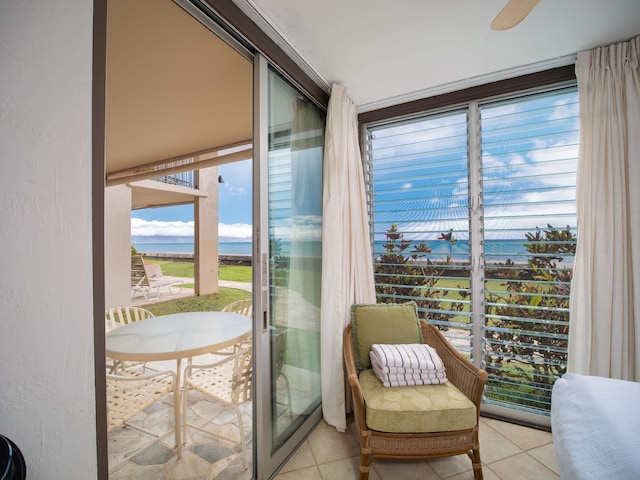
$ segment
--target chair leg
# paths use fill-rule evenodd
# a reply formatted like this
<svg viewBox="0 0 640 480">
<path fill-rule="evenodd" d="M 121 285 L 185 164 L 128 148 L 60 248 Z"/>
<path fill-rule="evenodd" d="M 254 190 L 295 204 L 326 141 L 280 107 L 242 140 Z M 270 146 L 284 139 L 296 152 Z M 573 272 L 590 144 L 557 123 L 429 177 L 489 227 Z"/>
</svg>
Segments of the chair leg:
<svg viewBox="0 0 640 480">
<path fill-rule="evenodd" d="M 176 449 L 178 459 L 182 458 L 182 441 L 181 436 L 180 413 L 180 387 L 176 384 L 174 387 L 173 397 L 174 403 L 174 432 Z"/>
<path fill-rule="evenodd" d="M 291 396 L 290 385 L 288 379 L 285 375 L 281 373 L 280 376 L 284 378 L 286 389 L 288 405 L 287 408 L 290 419 L 293 419 L 292 406 L 292 400 Z"/>
<path fill-rule="evenodd" d="M 240 435 L 240 441 L 242 450 L 243 464 L 244 470 L 248 470 L 248 458 L 246 442 L 245 434 L 244 430 L 243 425 L 242 413 L 239 407 L 232 405 L 233 410 L 234 409 L 238 419 L 238 423 Z"/>
<path fill-rule="evenodd" d="M 368 480 L 372 459 L 370 454 L 361 453 L 360 469 L 359 480 Z"/>
<path fill-rule="evenodd" d="M 481 465 L 480 453 L 478 448 L 474 448 L 470 453 L 469 451 L 469 457 L 471 458 L 474 474 L 474 480 L 483 480 L 482 463 Z"/>
<path fill-rule="evenodd" d="M 189 389 L 188 385 L 184 382 L 183 388 L 181 402 L 182 400 L 182 423 L 181 427 L 182 429 L 182 433 L 181 440 L 184 446 L 186 444 L 187 434 L 187 413 L 188 403 Z"/>
</svg>

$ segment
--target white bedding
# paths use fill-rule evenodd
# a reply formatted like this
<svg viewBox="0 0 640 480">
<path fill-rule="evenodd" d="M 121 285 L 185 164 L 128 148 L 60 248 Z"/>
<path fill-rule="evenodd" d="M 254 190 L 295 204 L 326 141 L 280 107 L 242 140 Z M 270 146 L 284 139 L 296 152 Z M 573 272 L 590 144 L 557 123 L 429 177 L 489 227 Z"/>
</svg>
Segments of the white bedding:
<svg viewBox="0 0 640 480">
<path fill-rule="evenodd" d="M 600 377 L 566 374 L 554 384 L 552 395 L 551 416 L 552 432 L 561 480 L 613 479 L 618 480 L 640 480 L 640 383 L 624 381 Z"/>
</svg>

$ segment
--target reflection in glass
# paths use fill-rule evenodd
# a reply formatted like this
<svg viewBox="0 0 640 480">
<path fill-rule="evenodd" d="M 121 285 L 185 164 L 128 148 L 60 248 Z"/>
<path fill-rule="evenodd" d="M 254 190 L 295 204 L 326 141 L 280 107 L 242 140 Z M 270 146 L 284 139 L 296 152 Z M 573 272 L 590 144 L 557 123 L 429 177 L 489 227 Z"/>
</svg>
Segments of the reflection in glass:
<svg viewBox="0 0 640 480">
<path fill-rule="evenodd" d="M 321 403 L 320 371 L 320 309 L 322 194 L 322 166 L 324 135 L 324 113 L 273 72 L 269 73 L 269 143 L 268 166 L 270 269 L 270 306 L 272 397 L 271 421 L 272 425 L 272 452 L 278 449 Z"/>
</svg>

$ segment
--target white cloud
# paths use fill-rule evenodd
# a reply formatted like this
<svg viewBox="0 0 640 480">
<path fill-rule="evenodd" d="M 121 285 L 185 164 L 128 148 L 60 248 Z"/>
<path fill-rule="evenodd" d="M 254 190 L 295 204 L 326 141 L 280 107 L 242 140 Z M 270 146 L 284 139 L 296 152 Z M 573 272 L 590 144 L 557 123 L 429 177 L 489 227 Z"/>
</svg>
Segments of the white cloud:
<svg viewBox="0 0 640 480">
<path fill-rule="evenodd" d="M 300 215 L 291 219 L 283 220 L 274 226 L 273 236 L 278 239 L 289 241 L 319 241 L 322 236 L 322 221 L 321 217 L 312 215 Z"/>
<path fill-rule="evenodd" d="M 218 227 L 219 231 L 218 233 L 219 237 L 232 238 L 251 240 L 252 238 L 252 231 L 253 233 L 252 225 L 246 224 L 227 224 L 219 223 Z"/>
<path fill-rule="evenodd" d="M 245 195 L 247 194 L 247 190 L 242 186 L 237 186 L 229 185 L 226 183 L 223 184 L 223 186 L 228 192 L 231 196 L 236 196 Z"/>
<path fill-rule="evenodd" d="M 194 221 L 185 222 L 179 221 L 168 221 L 146 220 L 135 218 L 131 218 L 131 236 L 175 236 L 194 237 Z M 220 223 L 218 226 L 220 237 L 231 238 L 242 240 L 251 240 L 252 236 L 252 226 L 248 224 L 226 224 Z"/>
<path fill-rule="evenodd" d="M 131 218 L 131 234 L 138 236 L 154 236 L 158 235 L 167 236 L 194 236 L 194 222 L 192 221 L 187 222 L 175 221 L 168 222 L 168 221 L 147 220 L 136 218 Z"/>
</svg>

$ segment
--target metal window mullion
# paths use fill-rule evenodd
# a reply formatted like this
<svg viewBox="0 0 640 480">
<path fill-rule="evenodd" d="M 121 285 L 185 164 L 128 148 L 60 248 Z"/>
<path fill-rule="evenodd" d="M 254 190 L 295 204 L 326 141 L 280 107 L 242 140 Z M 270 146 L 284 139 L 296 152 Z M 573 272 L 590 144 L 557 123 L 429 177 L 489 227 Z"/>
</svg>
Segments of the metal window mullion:
<svg viewBox="0 0 640 480">
<path fill-rule="evenodd" d="M 367 209 L 369 226 L 370 243 L 372 248 L 372 259 L 375 263 L 375 250 L 374 246 L 375 236 L 374 226 L 375 226 L 373 211 L 373 193 L 372 176 L 371 172 L 372 168 L 372 134 L 368 127 L 362 128 L 362 138 L 361 138 L 363 154 L 363 172 L 365 187 L 365 192 Z"/>
<path fill-rule="evenodd" d="M 469 196 L 469 210 L 471 262 L 471 311 L 472 359 L 478 366 L 482 366 L 484 342 L 484 269 L 483 236 L 482 184 L 479 110 L 477 102 L 470 102 L 468 110 L 468 150 Z"/>
</svg>

